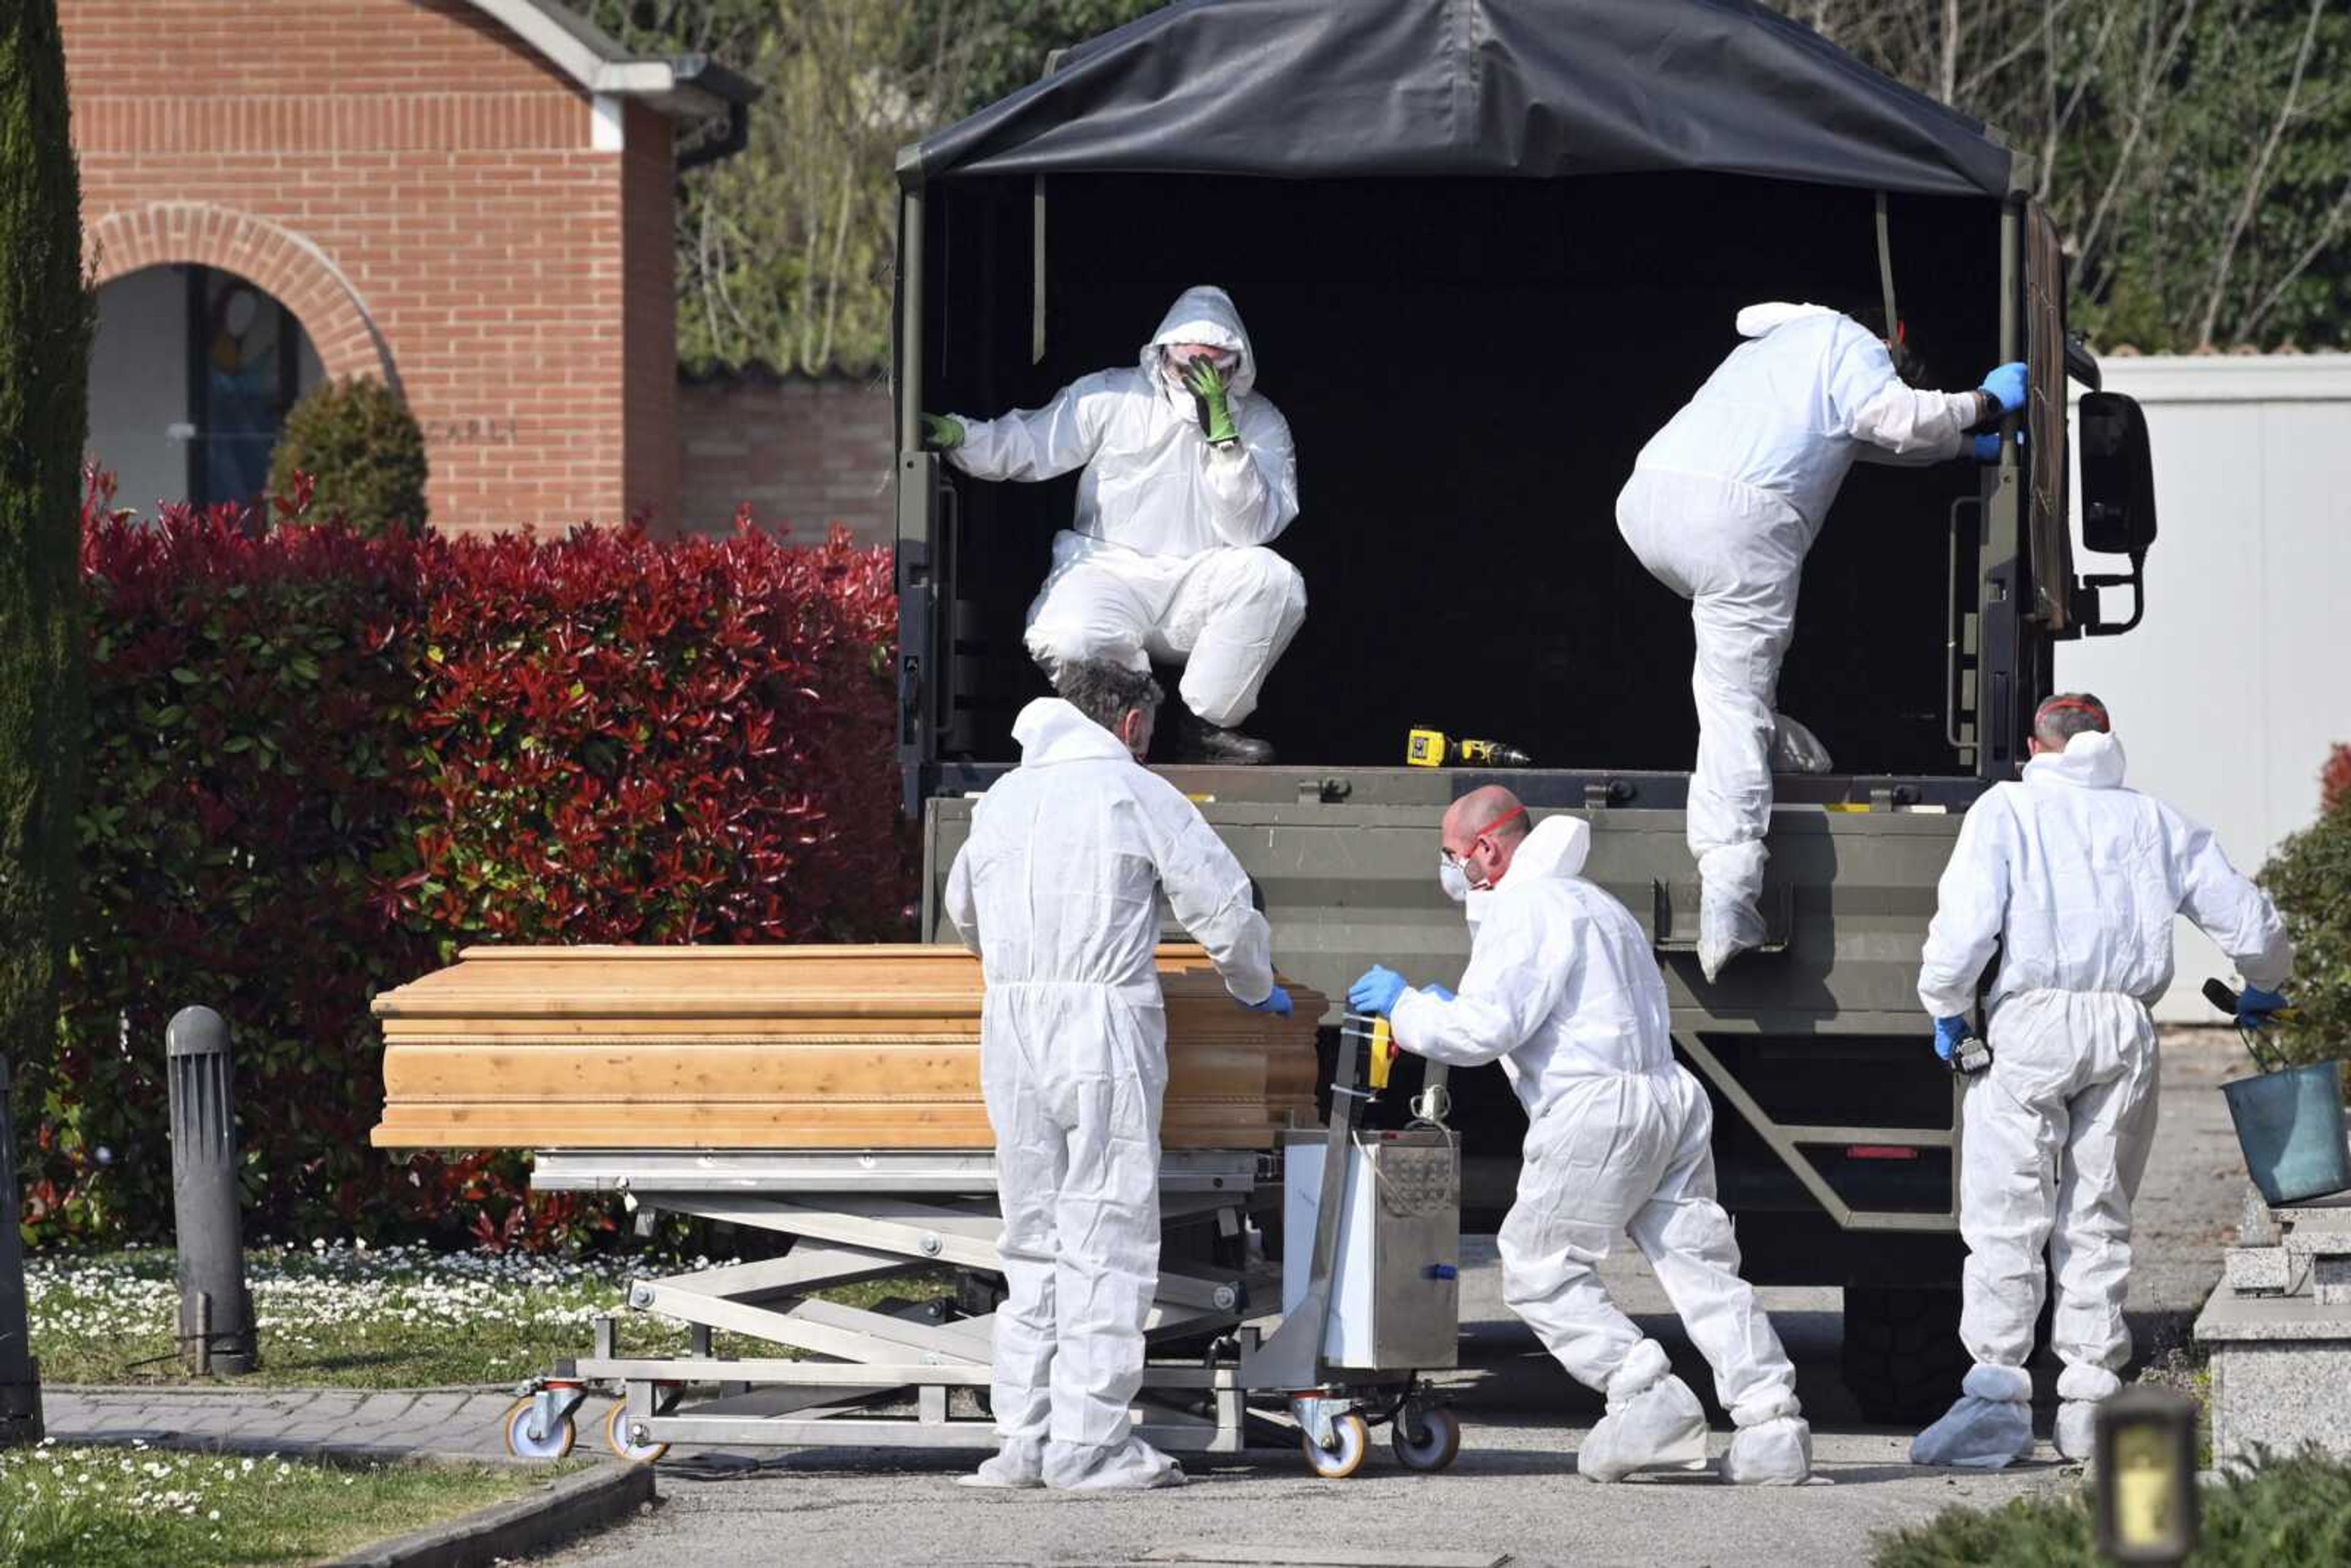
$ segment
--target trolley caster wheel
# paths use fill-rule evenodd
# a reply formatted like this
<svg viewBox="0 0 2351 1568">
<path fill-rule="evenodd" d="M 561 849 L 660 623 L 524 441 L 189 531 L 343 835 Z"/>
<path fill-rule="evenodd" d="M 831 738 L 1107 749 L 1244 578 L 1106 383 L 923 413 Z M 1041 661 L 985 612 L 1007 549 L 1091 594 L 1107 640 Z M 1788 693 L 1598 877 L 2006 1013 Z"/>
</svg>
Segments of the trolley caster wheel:
<svg viewBox="0 0 2351 1568">
<path fill-rule="evenodd" d="M 631 1440 L 628 1432 L 629 1415 L 625 1402 L 613 1406 L 604 1421 L 604 1439 L 609 1449 L 622 1459 L 632 1463 L 651 1464 L 659 1460 L 671 1448 L 668 1441 L 639 1443 Z"/>
<path fill-rule="evenodd" d="M 503 1423 L 505 1441 L 510 1454 L 518 1458 L 549 1461 L 563 1458 L 572 1451 L 577 1437 L 574 1422 L 568 1415 L 547 1432 L 533 1432 L 533 1419 L 538 1402 L 534 1396 L 525 1396 L 509 1410 Z"/>
<path fill-rule="evenodd" d="M 1451 1408 L 1433 1407 L 1418 1411 L 1416 1416 L 1422 1428 L 1422 1440 L 1415 1442 L 1407 1427 L 1415 1414 L 1399 1413 L 1392 1424 L 1392 1446 L 1395 1458 L 1407 1469 L 1418 1472 L 1436 1472 L 1448 1468 L 1458 1455 L 1462 1433 L 1458 1417 Z"/>
<path fill-rule="evenodd" d="M 1301 1433 L 1301 1450 L 1308 1467 L 1322 1479 L 1340 1479 L 1350 1478 L 1362 1467 L 1369 1448 L 1368 1428 L 1361 1415 L 1351 1413 L 1334 1419 L 1332 1426 L 1335 1446 L 1326 1448 L 1318 1444 L 1311 1433 Z"/>
</svg>

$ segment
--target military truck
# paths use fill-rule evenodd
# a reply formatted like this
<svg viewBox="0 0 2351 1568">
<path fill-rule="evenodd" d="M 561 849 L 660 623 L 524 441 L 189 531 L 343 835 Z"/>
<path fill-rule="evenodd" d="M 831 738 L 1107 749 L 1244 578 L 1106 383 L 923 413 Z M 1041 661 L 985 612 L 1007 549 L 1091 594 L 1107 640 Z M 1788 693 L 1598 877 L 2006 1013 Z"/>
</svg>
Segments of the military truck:
<svg viewBox="0 0 2351 1568">
<path fill-rule="evenodd" d="M 1907 1421 L 1941 1410 L 1965 1364 L 1957 1339 L 1956 1092 L 1914 998 L 1917 955 L 1961 813 L 1992 782 L 2015 777 L 2058 642 L 2130 629 L 2155 524 L 2144 421 L 2066 331 L 2064 256 L 2023 161 L 1985 127 L 1865 68 L 1804 27 L 1740 0 L 1237 0 L 1171 6 L 1065 53 L 1040 80 L 902 153 L 895 369 L 902 779 L 906 810 L 922 821 L 928 934 L 941 936 L 938 890 L 980 792 L 1016 758 L 1010 720 L 1045 685 L 1021 647 L 1022 618 L 1074 484 L 976 484 L 920 449 L 918 413 L 1032 407 L 1083 372 L 1133 361 L 1169 300 L 1198 281 L 1232 292 L 1299 445 L 1303 513 L 1275 547 L 1303 571 L 1311 611 L 1249 727 L 1280 747 L 1265 768 L 1166 767 L 1252 873 L 1286 973 L 1334 997 L 1375 960 L 1421 981 L 1458 979 L 1468 933 L 1437 885 L 1437 821 L 1449 800 L 1489 780 L 1593 825 L 1589 871 L 1645 924 L 1669 983 L 1677 1051 L 1713 1095 L 1720 1186 L 1756 1281 L 1844 1287 L 1846 1382 L 1873 1417 Z M 1695 740 L 1688 607 L 1648 577 L 1616 535 L 1612 505 L 1638 450 L 1730 350 L 1741 305 L 1858 295 L 1888 300 L 1935 386 L 1964 387 L 2009 359 L 2031 368 L 2025 440 L 1996 466 L 1857 467 L 1810 558 L 1780 704 L 1823 737 L 1840 771 L 1776 779 L 1765 943 L 1708 984 L 1694 957 L 1698 886 L 1682 815 Z M 1453 1082 L 1470 1226 L 1495 1224 L 1511 1192 L 1524 1122 L 1497 1069 Z M 1507 739 L 1537 765 L 1498 772 L 1404 767 L 1412 726 Z M 2078 422 L 2084 545 L 2116 570 L 2077 577 L 2069 523 L 2068 379 L 2085 385 Z"/>
</svg>

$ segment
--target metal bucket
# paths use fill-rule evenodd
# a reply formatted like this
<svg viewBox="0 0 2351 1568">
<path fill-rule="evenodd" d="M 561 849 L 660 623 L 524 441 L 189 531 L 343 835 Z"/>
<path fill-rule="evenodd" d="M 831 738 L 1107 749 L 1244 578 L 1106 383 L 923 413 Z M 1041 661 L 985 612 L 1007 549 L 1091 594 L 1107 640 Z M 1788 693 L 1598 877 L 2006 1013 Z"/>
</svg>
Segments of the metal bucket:
<svg viewBox="0 0 2351 1568">
<path fill-rule="evenodd" d="M 2340 1061 L 2329 1061 L 2232 1081 L 2222 1085 L 2249 1173 L 2269 1203 L 2292 1203 L 2351 1189 L 2351 1149 L 2347 1149 Z"/>
</svg>

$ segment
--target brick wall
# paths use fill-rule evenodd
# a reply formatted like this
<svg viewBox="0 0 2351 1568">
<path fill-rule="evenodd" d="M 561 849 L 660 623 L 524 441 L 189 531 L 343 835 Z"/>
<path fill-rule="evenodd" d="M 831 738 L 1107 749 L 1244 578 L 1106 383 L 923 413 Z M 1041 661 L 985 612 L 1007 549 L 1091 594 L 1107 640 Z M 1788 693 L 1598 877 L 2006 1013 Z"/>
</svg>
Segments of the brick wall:
<svg viewBox="0 0 2351 1568">
<path fill-rule="evenodd" d="M 236 270 L 285 300 L 303 321 L 330 372 L 394 375 L 427 433 L 434 521 L 455 531 L 678 514 L 669 124 L 643 105 L 627 106 L 624 152 L 594 152 L 591 102 L 567 77 L 461 0 L 60 0 L 92 264 L 101 282 L 143 266 L 188 261 Z"/>
<path fill-rule="evenodd" d="M 711 530 L 727 526 L 738 503 L 748 501 L 761 521 L 789 524 L 797 538 L 814 539 L 837 521 L 864 543 L 888 543 L 894 535 L 892 404 L 886 386 L 839 378 L 779 377 L 757 374 L 686 382 L 677 388 L 684 467 L 684 521 L 690 529 Z"/>
</svg>

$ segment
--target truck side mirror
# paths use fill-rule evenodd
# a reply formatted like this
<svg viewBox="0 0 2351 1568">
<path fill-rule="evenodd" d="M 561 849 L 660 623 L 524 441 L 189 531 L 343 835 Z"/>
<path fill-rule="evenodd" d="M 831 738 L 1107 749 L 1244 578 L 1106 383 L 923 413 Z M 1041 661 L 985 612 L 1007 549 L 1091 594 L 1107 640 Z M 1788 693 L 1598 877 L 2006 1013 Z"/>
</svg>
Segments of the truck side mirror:
<svg viewBox="0 0 2351 1568">
<path fill-rule="evenodd" d="M 2079 404 L 2079 445 L 2083 503 L 2083 540 L 2087 550 L 2142 558 L 2157 536 L 2157 513 L 2148 436 L 2144 414 L 2134 400 L 2122 394 L 2095 392 L 2084 394 Z"/>
<path fill-rule="evenodd" d="M 2134 399 L 2119 393 L 2090 391 L 2080 398 L 2078 451 L 2083 504 L 2083 544 L 2090 552 L 2127 557 L 2131 568 L 2126 574 L 2091 575 L 2077 580 L 2074 593 L 2074 622 L 2082 636 L 2116 635 L 2135 628 L 2144 616 L 2143 561 L 2158 531 L 2150 451 L 2145 415 Z M 2101 590 L 2111 587 L 2131 590 L 2131 611 L 2127 621 L 2107 622 L 2102 611 Z"/>
</svg>

